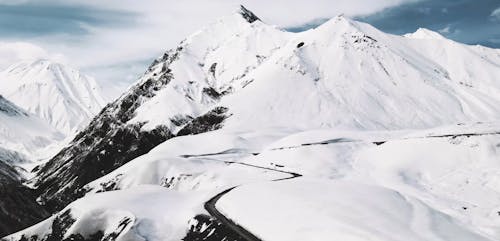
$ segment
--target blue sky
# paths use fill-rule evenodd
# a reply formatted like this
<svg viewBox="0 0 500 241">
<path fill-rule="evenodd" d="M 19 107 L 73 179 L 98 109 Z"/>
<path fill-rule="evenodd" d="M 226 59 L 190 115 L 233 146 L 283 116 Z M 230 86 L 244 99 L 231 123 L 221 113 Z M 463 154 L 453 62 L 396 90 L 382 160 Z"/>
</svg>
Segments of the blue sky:
<svg viewBox="0 0 500 241">
<path fill-rule="evenodd" d="M 376 27 L 385 31 L 397 34 L 401 34 L 414 31 L 419 27 L 424 27 L 438 32 L 447 37 L 463 43 L 472 44 L 479 44 L 500 49 L 500 15 L 496 16 L 492 16 L 493 11 L 500 8 L 500 0 L 427 0 L 415 3 L 405 4 L 395 7 L 364 17 L 359 17 L 359 20 L 370 23 Z"/>
<path fill-rule="evenodd" d="M 360 21 L 369 23 L 385 32 L 396 34 L 403 34 L 413 32 L 422 27 L 430 29 L 440 33 L 446 37 L 462 43 L 471 44 L 478 44 L 494 48 L 500 48 L 500 10 L 498 10 L 498 15 L 492 15 L 495 10 L 500 8 L 500 0 L 423 0 L 419 1 L 403 4 L 380 11 L 372 14 L 359 16 L 353 16 L 353 18 Z M 329 19 L 317 19 L 301 25 L 289 27 L 288 30 L 295 31 L 301 31 L 318 26 Z"/>
<path fill-rule="evenodd" d="M 146 0 L 142 1 L 130 0 L 0 0 L 0 56 L 7 63 L 11 60 L 3 52 L 13 55 L 12 62 L 27 54 L 11 54 L 18 50 L 4 51 L 11 46 L 4 43 L 21 42 L 32 44 L 44 50 L 48 58 L 58 56 L 57 60 L 83 70 L 87 74 L 95 77 L 107 89 L 117 94 L 130 84 L 143 72 L 150 61 L 194 31 L 222 16 L 227 15 L 234 11 L 241 2 L 265 21 L 295 31 L 300 31 L 317 26 L 329 18 L 342 13 L 362 21 L 367 22 L 384 31 L 397 34 L 401 34 L 415 31 L 419 26 L 438 31 L 446 37 L 469 44 L 480 44 L 491 47 L 500 48 L 500 0 L 306 0 L 209 0 Z"/>
</svg>

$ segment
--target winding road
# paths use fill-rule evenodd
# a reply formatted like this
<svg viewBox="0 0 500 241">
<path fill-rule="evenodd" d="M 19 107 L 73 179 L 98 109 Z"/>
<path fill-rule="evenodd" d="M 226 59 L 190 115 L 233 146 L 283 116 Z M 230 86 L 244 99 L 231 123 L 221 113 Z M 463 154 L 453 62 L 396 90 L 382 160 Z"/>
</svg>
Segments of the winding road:
<svg viewBox="0 0 500 241">
<path fill-rule="evenodd" d="M 233 190 L 239 186 L 235 186 L 225 190 L 212 198 L 205 203 L 204 207 L 209 214 L 238 235 L 248 241 L 260 241 L 262 240 L 238 224 L 227 217 L 217 210 L 216 205 L 217 201 L 222 197 Z M 230 162 L 230 163 L 248 166 L 261 169 L 274 171 L 291 175 L 290 177 L 272 180 L 273 181 L 280 181 L 292 179 L 297 178 L 303 176 L 297 173 L 284 171 L 270 168 L 253 165 L 239 162 Z"/>
<path fill-rule="evenodd" d="M 249 231 L 221 213 L 216 207 L 217 202 L 225 195 L 237 188 L 239 186 L 234 186 L 219 193 L 213 197 L 204 204 L 204 207 L 209 214 L 227 228 L 245 240 L 250 241 L 262 241 L 259 237 L 253 234 Z M 286 149 L 291 149 L 314 145 L 326 145 L 349 142 L 360 142 L 359 140 L 355 140 L 340 138 L 334 139 L 320 142 L 306 143 L 295 146 L 291 146 L 271 149 L 271 151 L 274 151 Z M 297 178 L 302 176 L 302 174 L 265 167 L 239 162 L 229 161 L 224 161 L 227 163 L 247 166 L 267 170 L 288 174 L 290 175 L 290 177 L 272 180 L 270 181 L 282 181 Z M 453 138 L 465 136 L 466 137 L 488 135 L 498 135 L 500 132 L 488 132 L 484 133 L 467 133 L 436 135 L 431 135 L 422 137 L 404 138 L 405 139 L 436 138 Z M 223 152 L 198 155 L 187 155 L 181 156 L 185 158 L 209 156 L 229 154 L 237 153 L 237 150 L 228 150 Z M 376 145 L 383 145 L 387 140 L 371 142 Z M 253 155 L 257 155 L 261 153 L 250 153 Z"/>
</svg>

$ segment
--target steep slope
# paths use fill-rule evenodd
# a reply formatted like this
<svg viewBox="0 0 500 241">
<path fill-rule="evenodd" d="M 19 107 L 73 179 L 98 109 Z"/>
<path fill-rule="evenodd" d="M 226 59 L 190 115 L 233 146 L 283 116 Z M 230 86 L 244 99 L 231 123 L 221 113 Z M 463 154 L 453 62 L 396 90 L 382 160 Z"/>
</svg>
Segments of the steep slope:
<svg viewBox="0 0 500 241">
<path fill-rule="evenodd" d="M 22 184 L 21 174 L 16 169 L 16 168 L 8 164 L 9 160 L 4 159 L 4 157 L 0 156 L 0 196 L 2 197 L 0 200 L 0 224 L 0 237 L 25 228 L 48 217 L 49 213 L 35 201 L 36 197 L 35 192 Z"/>
<path fill-rule="evenodd" d="M 197 134 L 221 128 L 228 131 L 283 130 L 304 130 L 329 127 L 362 130 L 389 130 L 425 128 L 454 123 L 494 120 L 500 119 L 500 87 L 496 76 L 500 76 L 498 51 L 482 47 L 482 57 L 471 59 L 476 67 L 466 69 L 473 80 L 480 83 L 470 87 L 460 83 L 465 76 L 459 73 L 452 76 L 451 72 L 461 67 L 431 54 L 433 49 L 446 44 L 463 50 L 456 63 L 467 63 L 471 47 L 450 41 L 446 42 L 422 40 L 422 45 L 415 44 L 418 39 L 386 34 L 366 24 L 353 21 L 341 16 L 335 18 L 316 29 L 296 34 L 285 32 L 262 22 L 252 13 L 243 8 L 234 15 L 221 19 L 187 38 L 177 48 L 166 53 L 152 64 L 144 76 L 120 98 L 107 106 L 73 142 L 41 169 L 36 185 L 44 202 L 54 210 L 59 210 L 85 193 L 84 185 L 116 169 L 133 159 L 146 153 L 159 144 L 175 136 Z"/>
<path fill-rule="evenodd" d="M 72 134 L 86 126 L 90 121 L 101 109 L 105 103 L 99 88 L 95 81 L 91 78 L 84 75 L 73 69 L 68 68 L 60 64 L 52 62 L 48 60 L 37 60 L 32 62 L 21 62 L 10 67 L 6 70 L 0 73 L 0 93 L 17 105 L 36 115 L 67 135 Z"/>
<path fill-rule="evenodd" d="M 235 84 L 240 83 L 240 79 L 257 66 L 281 44 L 287 34 L 248 16 L 253 16 L 245 8 L 233 15 L 222 19 L 210 26 L 194 34 L 181 43 L 176 49 L 167 52 L 153 63 L 143 77 L 123 95 L 112 103 L 107 105 L 88 127 L 77 135 L 71 144 L 52 159 L 40 171 L 36 185 L 44 202 L 55 210 L 60 209 L 83 194 L 78 190 L 84 185 L 108 173 L 136 157 L 144 154 L 157 145 L 170 138 L 188 123 L 199 123 L 197 117 L 202 115 L 218 102 L 222 96 L 231 93 Z M 210 126 L 201 126 L 199 132 L 205 131 L 216 127 Z M 224 108 L 212 114 L 224 116 Z M 210 122 L 213 118 L 207 118 Z"/>
</svg>

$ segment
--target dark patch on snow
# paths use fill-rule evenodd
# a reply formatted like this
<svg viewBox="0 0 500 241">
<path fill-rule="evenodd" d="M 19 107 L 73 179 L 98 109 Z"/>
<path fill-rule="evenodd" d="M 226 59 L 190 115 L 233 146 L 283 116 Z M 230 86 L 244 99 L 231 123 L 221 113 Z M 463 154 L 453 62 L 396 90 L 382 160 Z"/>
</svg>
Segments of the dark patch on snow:
<svg viewBox="0 0 500 241">
<path fill-rule="evenodd" d="M 304 46 L 304 42 L 299 42 L 301 43 L 297 44 L 297 48 L 300 48 Z"/>
<path fill-rule="evenodd" d="M 221 93 L 217 92 L 214 88 L 210 87 L 206 88 L 205 88 L 202 90 L 203 94 L 204 94 L 210 97 L 215 100 L 221 99 L 219 98 L 223 95 Z"/>
<path fill-rule="evenodd" d="M 279 168 L 283 168 L 286 166 L 282 165 L 273 163 L 270 163 L 271 165 Z"/>
<path fill-rule="evenodd" d="M 177 134 L 177 136 L 191 135 L 198 134 L 210 131 L 216 130 L 222 127 L 222 123 L 228 116 L 226 113 L 228 112 L 228 108 L 224 107 L 217 107 L 202 116 L 196 118 L 190 123 L 180 130 Z"/>
<path fill-rule="evenodd" d="M 51 227 L 51 233 L 50 233 L 40 238 L 38 235 L 33 235 L 29 238 L 24 234 L 18 241 L 112 241 L 116 240 L 125 229 L 128 225 L 132 223 L 131 219 L 127 217 L 121 220 L 116 230 L 106 236 L 102 230 L 97 230 L 92 234 L 85 237 L 79 233 L 74 233 L 68 234 L 67 231 L 76 221 L 71 215 L 70 210 L 68 210 L 63 213 L 57 216 L 54 220 Z M 63 237 L 68 236 L 65 238 Z"/>
<path fill-rule="evenodd" d="M 220 240 L 229 241 L 241 241 L 246 240 L 231 229 L 226 227 L 222 223 L 215 219 L 207 215 L 200 214 L 193 218 L 190 222 L 190 226 L 186 236 L 181 240 L 186 241 L 222 241 Z"/>
<path fill-rule="evenodd" d="M 214 79 L 215 79 L 215 78 L 217 63 L 213 63 L 210 67 L 209 71 L 212 75 Z"/>
<path fill-rule="evenodd" d="M 249 79 L 251 80 L 247 80 L 242 83 L 242 88 L 244 88 L 254 81 L 254 79 Z"/>
<path fill-rule="evenodd" d="M 9 116 L 28 116 L 28 114 L 20 108 L 13 104 L 13 103 L 6 99 L 1 95 L 0 96 L 0 112 L 5 114 Z"/>
<path fill-rule="evenodd" d="M 176 185 L 184 180 L 186 180 L 194 175 L 191 174 L 179 174 L 178 176 L 172 177 L 164 177 L 160 185 L 167 188 L 174 188 Z"/>
<path fill-rule="evenodd" d="M 239 12 L 241 15 L 247 22 L 252 23 L 256 21 L 260 21 L 260 20 L 255 14 L 244 7 L 245 6 L 240 5 L 240 10 Z"/>
<path fill-rule="evenodd" d="M 193 117 L 185 115 L 177 115 L 173 117 L 169 120 L 176 126 L 182 126 L 188 123 L 193 120 Z"/>
<path fill-rule="evenodd" d="M 385 143 L 385 141 L 380 141 L 376 142 L 374 142 L 372 143 L 378 146 L 381 145 Z"/>
<path fill-rule="evenodd" d="M 112 191 L 117 190 L 117 185 L 120 181 L 123 175 L 124 174 L 118 174 L 111 180 L 107 182 L 101 183 L 100 184 L 100 189 L 95 191 L 97 192 L 96 193 L 104 192 L 108 191 Z M 87 192 L 91 190 L 86 189 L 83 191 Z M 87 185 L 86 187 L 83 188 L 87 188 Z"/>
</svg>

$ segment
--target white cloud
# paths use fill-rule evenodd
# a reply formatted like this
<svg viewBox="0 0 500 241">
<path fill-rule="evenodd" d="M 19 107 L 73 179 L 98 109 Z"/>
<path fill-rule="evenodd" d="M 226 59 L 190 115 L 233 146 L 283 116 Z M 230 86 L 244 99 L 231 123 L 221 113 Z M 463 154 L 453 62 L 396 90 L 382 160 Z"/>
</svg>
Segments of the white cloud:
<svg viewBox="0 0 500 241">
<path fill-rule="evenodd" d="M 491 17 L 495 20 L 500 20 L 500 7 L 496 9 L 491 13 L 490 17 Z"/>
<path fill-rule="evenodd" d="M 30 43 L 24 42 L 0 42 L 0 70 L 2 70 L 17 62 L 28 60 L 39 59 L 43 58 L 48 59 L 52 59 L 59 62 L 65 62 L 65 58 L 60 54 L 50 54 L 42 48 L 36 45 Z"/>
</svg>

